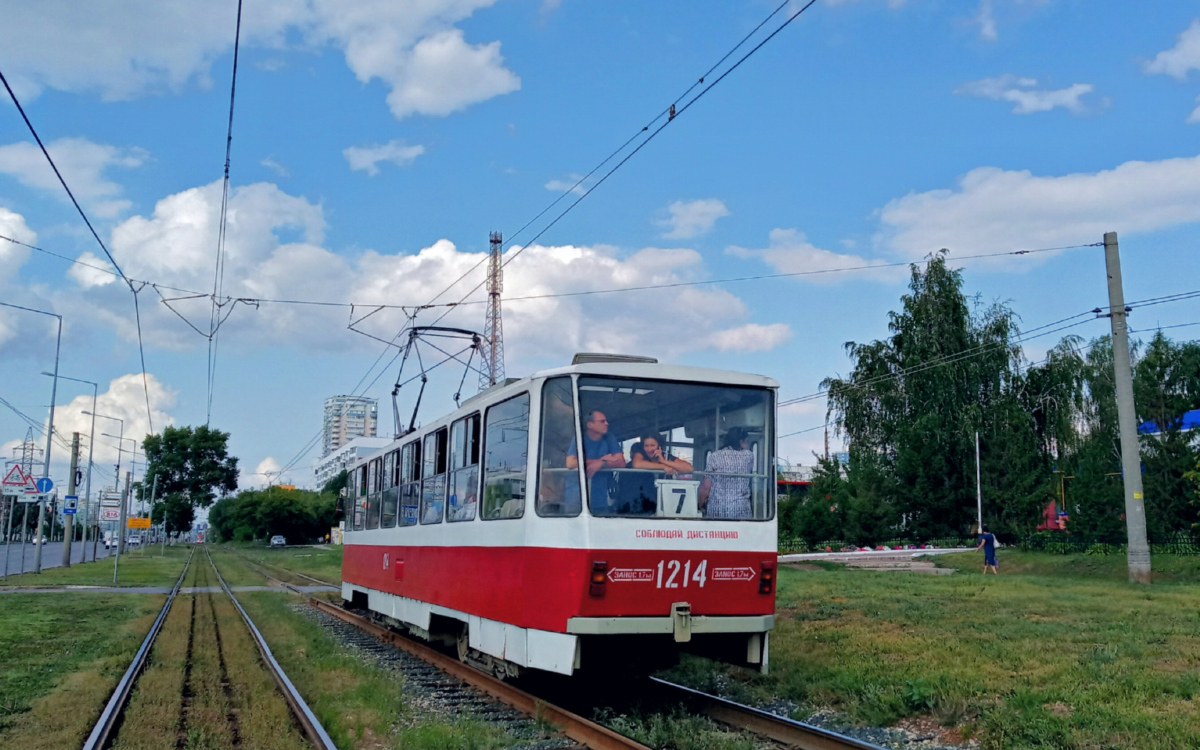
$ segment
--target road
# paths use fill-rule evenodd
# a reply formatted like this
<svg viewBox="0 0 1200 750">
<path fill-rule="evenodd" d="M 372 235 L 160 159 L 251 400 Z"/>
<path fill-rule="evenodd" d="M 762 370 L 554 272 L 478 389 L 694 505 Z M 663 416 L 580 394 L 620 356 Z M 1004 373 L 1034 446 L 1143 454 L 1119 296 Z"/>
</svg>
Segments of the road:
<svg viewBox="0 0 1200 750">
<path fill-rule="evenodd" d="M 22 549 L 25 555 L 24 566 L 25 572 L 30 572 L 34 569 L 35 555 L 35 545 L 31 543 L 20 543 L 13 541 L 9 547 L 8 554 L 8 571 L 10 575 L 19 574 L 22 569 Z M 42 568 L 60 567 L 62 558 L 62 542 L 49 542 L 44 545 L 42 557 Z M 81 561 L 81 550 L 83 546 L 81 542 L 75 542 L 72 546 L 72 562 L 77 563 Z M 99 559 L 104 559 L 108 555 L 102 541 L 97 545 L 96 554 Z M 5 545 L 0 542 L 0 573 L 4 570 Z M 90 539 L 87 544 L 87 560 L 91 562 L 93 545 Z"/>
</svg>

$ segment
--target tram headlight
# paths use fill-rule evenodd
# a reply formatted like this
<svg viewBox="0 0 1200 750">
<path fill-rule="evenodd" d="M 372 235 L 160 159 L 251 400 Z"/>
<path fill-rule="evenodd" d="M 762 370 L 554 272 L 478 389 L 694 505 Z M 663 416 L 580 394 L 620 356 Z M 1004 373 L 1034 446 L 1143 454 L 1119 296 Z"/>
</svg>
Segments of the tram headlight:
<svg viewBox="0 0 1200 750">
<path fill-rule="evenodd" d="M 775 563 L 772 561 L 763 561 L 761 565 L 759 583 L 759 594 L 768 594 L 772 593 L 775 576 Z"/>
<path fill-rule="evenodd" d="M 594 597 L 602 597 L 605 595 L 606 587 L 607 565 L 606 561 L 593 561 L 590 579 L 589 594 Z"/>
</svg>

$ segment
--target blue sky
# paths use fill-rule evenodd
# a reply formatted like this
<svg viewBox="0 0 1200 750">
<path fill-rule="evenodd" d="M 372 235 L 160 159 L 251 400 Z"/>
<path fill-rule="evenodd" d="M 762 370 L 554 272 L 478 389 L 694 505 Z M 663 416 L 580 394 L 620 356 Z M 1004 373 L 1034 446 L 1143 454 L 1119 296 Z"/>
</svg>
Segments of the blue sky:
<svg viewBox="0 0 1200 750">
<path fill-rule="evenodd" d="M 507 268 L 505 295 L 516 296 L 914 261 L 943 246 L 955 257 L 1098 242 L 1106 229 L 1120 232 L 1129 300 L 1193 290 L 1200 280 L 1200 2 L 1142 5 L 1059 0 L 821 0 L 679 117 Z M 245 7 L 234 129 L 225 291 L 234 296 L 402 305 L 422 304 L 479 261 L 491 230 L 512 234 L 673 100 L 776 7 L 772 2 L 633 2 L 248 0 Z M 91 3 L 0 1 L 0 66 L 122 269 L 133 278 L 202 292 L 212 290 L 236 5 L 158 0 Z M 822 379 L 848 370 L 842 344 L 886 336 L 886 315 L 904 291 L 907 272 L 893 269 L 507 304 L 508 375 L 563 363 L 579 349 L 649 354 L 666 361 L 766 373 L 779 379 L 785 398 L 813 393 Z M 347 330 L 348 309 L 268 304 L 236 307 L 221 336 L 211 422 L 230 433 L 249 485 L 264 482 L 261 472 L 292 464 L 288 479 L 304 484 L 315 454 L 300 451 L 319 428 L 322 398 L 354 389 L 383 346 Z M 134 438 L 149 429 L 129 290 L 108 274 L 0 241 L 0 300 L 64 315 L 63 373 L 101 383 L 101 412 L 122 417 Z M 50 174 L 13 106 L 0 102 L 0 234 L 103 268 L 101 253 Z M 1105 303 L 1102 252 L 1088 248 L 1000 259 L 959 261 L 970 293 L 1009 303 L 1031 328 Z M 140 295 L 153 426 L 205 421 L 207 344 L 146 287 Z M 54 339 L 45 318 L 0 308 L 0 396 L 37 421 L 45 420 Z M 1200 300 L 1135 311 L 1131 324 L 1141 329 L 1200 321 Z M 58 430 L 87 430 L 82 385 L 60 386 Z M 783 411 L 783 433 L 822 424 L 825 404 L 814 401 Z M 822 441 L 819 430 L 783 440 L 782 455 L 807 464 Z M 434 381 L 426 419 L 447 407 L 461 370 Z M 380 397 L 381 429 L 390 430 L 392 366 L 367 393 Z M 390 310 L 362 324 L 374 335 L 392 336 L 404 319 Z M 0 444 L 23 437 L 26 423 L 0 408 Z M 172 303 L 205 330 L 210 309 L 204 299 Z M 444 322 L 482 329 L 482 307 L 461 307 Z M 445 296 L 458 300 L 482 278 L 479 269 Z M 751 45 L 801 5 L 794 3 L 768 22 Z M 1095 320 L 1072 330 L 1088 338 L 1106 330 Z M 510 255 L 547 223 L 552 211 L 516 241 Z M 1029 342 L 1035 360 L 1056 337 Z M 111 463 L 116 451 L 98 442 L 97 460 Z M 1200 326 L 1167 332 L 1190 339 Z"/>
</svg>

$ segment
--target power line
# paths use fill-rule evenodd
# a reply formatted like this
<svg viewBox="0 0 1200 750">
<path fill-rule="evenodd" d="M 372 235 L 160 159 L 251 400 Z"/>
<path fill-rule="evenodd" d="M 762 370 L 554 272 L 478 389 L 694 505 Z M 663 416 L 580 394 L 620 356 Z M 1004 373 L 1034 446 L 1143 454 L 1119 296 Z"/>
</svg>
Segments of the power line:
<svg viewBox="0 0 1200 750">
<path fill-rule="evenodd" d="M 727 53 L 682 95 L 669 105 L 666 111 L 659 114 L 617 150 L 541 212 L 538 217 L 546 213 L 561 199 L 582 185 L 583 181 L 596 172 L 645 132 L 650 132 L 641 142 L 612 167 L 594 184 L 589 187 L 500 266 L 505 267 L 550 229 L 662 132 L 666 127 L 730 74 L 814 4 L 817 0 L 809 0 L 744 55 L 708 84 L 693 97 L 677 108 L 678 103 L 739 48 L 771 18 L 781 10 L 791 0 L 785 0 L 761 23 Z M 536 221 L 537 216 L 509 238 L 508 245 L 528 226 Z M 461 298 L 460 303 L 484 285 L 486 280 L 481 282 Z M 650 126 L 662 118 L 665 114 L 667 119 L 653 131 L 649 131 Z M 434 326 L 450 313 L 449 308 L 434 321 Z M 468 274 L 481 264 L 481 260 Z"/>
<path fill-rule="evenodd" d="M 138 319 L 138 340 L 148 421 L 152 434 L 154 429 L 148 396 L 148 383 L 145 364 L 144 347 L 140 323 L 140 313 L 137 295 L 141 288 L 135 289 L 134 284 L 124 273 L 95 229 L 65 180 L 18 99 L 2 72 L 0 72 L 0 79 L 26 125 L 75 208 L 119 276 L 125 281 L 134 297 L 135 313 Z"/>
<path fill-rule="evenodd" d="M 219 225 L 208 341 L 206 426 L 210 422 L 214 394 L 219 342 L 219 332 L 221 325 L 228 316 L 222 317 L 220 299 L 223 295 L 223 284 L 225 265 L 225 245 L 227 233 L 227 219 L 229 195 L 232 138 L 237 74 L 240 44 L 240 30 L 242 15 L 242 0 L 238 0 L 234 50 L 231 80 L 230 100 Z"/>
<path fill-rule="evenodd" d="M 1164 330 L 1200 325 L 1200 322 L 1192 322 L 1190 323 L 1186 323 L 1163 326 L 1158 326 L 1154 328 L 1144 329 L 1129 329 L 1131 333 L 1142 333 L 1159 331 Z"/>
</svg>

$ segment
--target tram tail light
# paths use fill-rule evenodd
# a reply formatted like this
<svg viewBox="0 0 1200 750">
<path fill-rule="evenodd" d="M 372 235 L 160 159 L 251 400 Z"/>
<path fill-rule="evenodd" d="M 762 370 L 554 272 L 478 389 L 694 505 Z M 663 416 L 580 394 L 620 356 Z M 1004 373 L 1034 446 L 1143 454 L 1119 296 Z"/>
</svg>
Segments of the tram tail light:
<svg viewBox="0 0 1200 750">
<path fill-rule="evenodd" d="M 604 597 L 606 589 L 607 563 L 604 561 L 593 561 L 590 579 L 589 594 L 594 597 Z"/>
<path fill-rule="evenodd" d="M 759 594 L 770 594 L 773 590 L 775 575 L 775 563 L 770 561 L 764 561 L 761 565 L 759 581 Z"/>
</svg>

